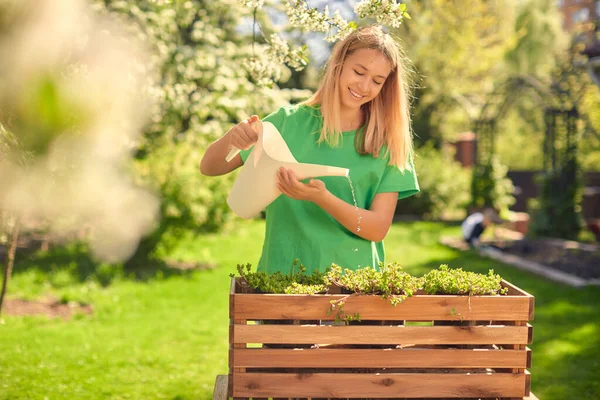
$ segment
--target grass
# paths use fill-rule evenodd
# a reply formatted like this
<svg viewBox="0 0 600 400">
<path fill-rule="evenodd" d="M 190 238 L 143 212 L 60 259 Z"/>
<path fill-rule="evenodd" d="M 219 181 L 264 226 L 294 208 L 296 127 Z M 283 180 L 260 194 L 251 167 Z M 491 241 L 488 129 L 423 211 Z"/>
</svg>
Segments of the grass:
<svg viewBox="0 0 600 400">
<path fill-rule="evenodd" d="M 116 267 L 94 263 L 81 245 L 28 256 L 16 265 L 10 296 L 32 298 L 49 294 L 61 299 L 88 302 L 94 306 L 93 316 L 77 316 L 68 321 L 36 317 L 4 316 L 0 329 L 0 399 L 211 399 L 215 375 L 227 372 L 228 324 L 228 274 L 235 271 L 236 263 L 247 262 L 256 264 L 260 255 L 264 226 L 263 222 L 242 222 L 233 234 L 190 237 L 182 241 L 173 258 L 218 263 L 214 270 L 179 273 L 163 267 L 154 267 L 142 275 Z M 395 223 L 386 240 L 387 260 L 401 262 L 409 272 L 419 275 L 443 263 L 484 273 L 491 268 L 508 280 L 536 296 L 533 352 L 532 389 L 541 400 L 600 399 L 600 381 L 596 378 L 600 367 L 600 288 L 572 289 L 480 257 L 473 253 L 462 253 L 440 246 L 437 241 L 440 234 L 458 234 L 459 227 L 427 222 Z"/>
</svg>

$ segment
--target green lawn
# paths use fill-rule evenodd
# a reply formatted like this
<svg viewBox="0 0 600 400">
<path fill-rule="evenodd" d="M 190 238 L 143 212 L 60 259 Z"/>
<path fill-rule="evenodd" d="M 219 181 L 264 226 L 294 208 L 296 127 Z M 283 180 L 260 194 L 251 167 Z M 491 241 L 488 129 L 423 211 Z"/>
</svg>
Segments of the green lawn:
<svg viewBox="0 0 600 400">
<path fill-rule="evenodd" d="M 64 299 L 90 302 L 95 308 L 93 316 L 79 316 L 69 321 L 53 320 L 42 317 L 4 317 L 0 327 L 0 399 L 211 399 L 215 376 L 227 370 L 229 274 L 239 262 L 256 263 L 260 254 L 264 226 L 263 222 L 241 222 L 235 233 L 226 236 L 214 235 L 185 239 L 176 253 L 177 258 L 218 263 L 217 269 L 178 274 L 158 265 L 146 272 L 141 280 L 131 280 L 131 272 L 117 267 L 95 264 L 81 247 L 74 246 L 28 257 L 16 265 L 10 295 L 31 298 L 48 294 Z M 479 257 L 472 253 L 462 253 L 437 245 L 438 235 L 458 232 L 458 227 L 425 222 L 395 224 L 386 240 L 388 261 L 399 261 L 412 274 L 421 274 L 442 263 L 480 272 L 493 268 L 505 278 L 536 296 L 534 331 L 532 379 L 533 391 L 543 400 L 600 399 L 600 288 L 572 289 Z"/>
</svg>

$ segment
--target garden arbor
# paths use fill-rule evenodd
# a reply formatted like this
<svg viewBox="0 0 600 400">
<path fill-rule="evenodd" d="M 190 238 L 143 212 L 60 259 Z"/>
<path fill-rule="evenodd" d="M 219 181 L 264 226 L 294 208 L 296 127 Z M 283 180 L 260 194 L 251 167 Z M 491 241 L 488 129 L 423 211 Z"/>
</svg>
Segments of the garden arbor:
<svg viewBox="0 0 600 400">
<path fill-rule="evenodd" d="M 507 79 L 491 95 L 474 124 L 474 130 L 477 136 L 476 164 L 473 172 L 472 195 L 472 205 L 476 207 L 496 206 L 498 186 L 494 160 L 497 124 L 517 102 L 522 95 L 529 95 L 543 109 L 545 130 L 542 146 L 543 158 L 542 175 L 539 180 L 540 192 L 534 210 L 533 233 L 537 235 L 576 239 L 580 227 L 578 206 L 581 198 L 581 178 L 577 158 L 578 142 L 584 123 L 567 85 L 560 81 L 553 84 L 548 88 L 532 76 L 521 76 Z"/>
</svg>

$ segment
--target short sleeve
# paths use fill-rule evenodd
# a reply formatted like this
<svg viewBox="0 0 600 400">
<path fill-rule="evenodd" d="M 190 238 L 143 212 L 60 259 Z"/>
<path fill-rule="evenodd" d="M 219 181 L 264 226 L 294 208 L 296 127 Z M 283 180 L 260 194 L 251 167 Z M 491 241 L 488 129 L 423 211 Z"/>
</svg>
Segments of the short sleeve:
<svg viewBox="0 0 600 400">
<path fill-rule="evenodd" d="M 398 192 L 398 200 L 403 199 L 411 196 L 417 194 L 420 190 L 412 157 L 409 161 L 410 169 L 402 171 L 396 166 L 386 165 L 384 173 L 378 188 L 376 193 Z"/>
<path fill-rule="evenodd" d="M 261 120 L 264 122 L 269 122 L 273 124 L 280 132 L 282 132 L 285 119 L 286 115 L 286 107 L 281 107 L 276 111 L 268 115 Z M 244 163 L 245 163 L 253 147 L 249 148 L 250 149 L 240 151 L 240 155 Z"/>
</svg>

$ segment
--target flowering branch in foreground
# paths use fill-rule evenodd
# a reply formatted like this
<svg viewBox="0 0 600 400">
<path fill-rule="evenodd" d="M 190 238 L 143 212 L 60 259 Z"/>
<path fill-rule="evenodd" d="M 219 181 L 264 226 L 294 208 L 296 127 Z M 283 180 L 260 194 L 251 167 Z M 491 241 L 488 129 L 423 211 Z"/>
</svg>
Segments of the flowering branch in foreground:
<svg viewBox="0 0 600 400">
<path fill-rule="evenodd" d="M 265 87 L 270 87 L 281 78 L 281 68 L 284 64 L 297 71 L 302 70 L 308 63 L 306 46 L 292 50 L 288 42 L 279 35 L 275 33 L 266 39 L 263 57 L 254 56 L 248 60 L 247 67 L 248 71 L 258 86 Z M 310 6 L 307 0 L 287 0 L 285 10 L 291 26 L 306 31 L 326 33 L 325 41 L 335 42 L 344 38 L 358 27 L 357 22 L 344 20 L 338 9 L 331 15 L 327 4 L 322 11 Z M 355 5 L 354 12 L 360 19 L 373 18 L 380 24 L 388 25 L 394 28 L 399 27 L 405 18 L 410 19 L 409 15 L 406 11 L 406 4 L 398 3 L 394 0 L 363 0 Z M 256 9 L 263 6 L 265 0 L 239 0 L 244 6 Z M 253 23 L 256 24 L 256 17 Z"/>
</svg>

